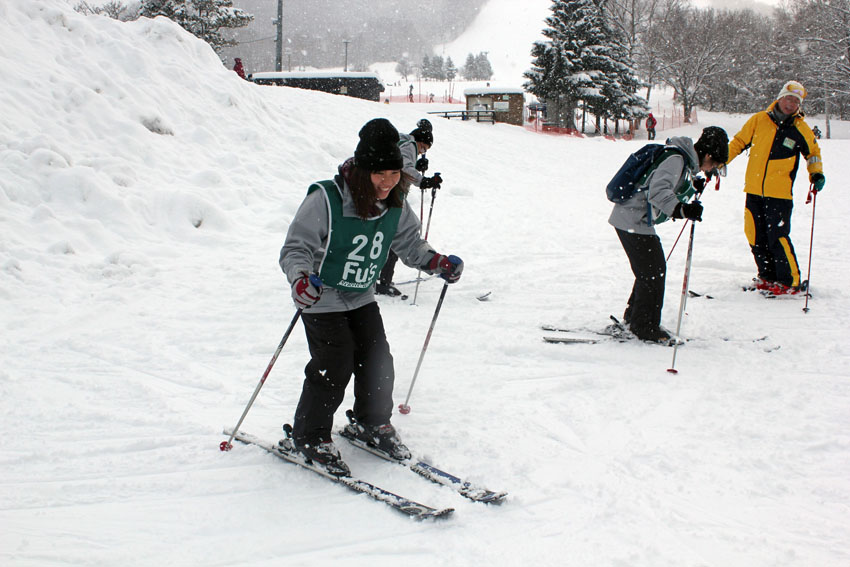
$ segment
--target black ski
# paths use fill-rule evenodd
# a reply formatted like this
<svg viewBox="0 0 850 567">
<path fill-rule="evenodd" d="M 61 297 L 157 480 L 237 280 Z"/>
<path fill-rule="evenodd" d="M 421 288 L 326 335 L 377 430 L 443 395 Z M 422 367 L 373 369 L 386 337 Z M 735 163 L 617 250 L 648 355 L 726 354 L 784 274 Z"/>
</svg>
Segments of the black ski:
<svg viewBox="0 0 850 567">
<path fill-rule="evenodd" d="M 249 434 L 240 431 L 235 434 L 234 439 L 246 444 L 255 445 L 284 460 L 310 470 L 323 477 L 343 485 L 356 492 L 363 493 L 376 500 L 380 501 L 405 514 L 416 519 L 438 518 L 450 516 L 454 509 L 450 508 L 437 509 L 408 499 L 383 489 L 366 481 L 353 477 L 343 477 L 332 475 L 326 470 L 304 459 L 299 453 L 288 451 L 276 444 L 270 443 Z M 224 429 L 224 435 L 232 435 L 233 429 Z"/>
<path fill-rule="evenodd" d="M 694 292 L 693 290 L 688 290 L 688 293 L 689 297 L 695 298 L 699 297 L 703 297 L 707 299 L 715 299 L 712 295 L 701 293 Z"/>
<path fill-rule="evenodd" d="M 442 470 L 424 461 L 412 458 L 400 461 L 395 459 L 387 453 L 351 435 L 343 427 L 338 434 L 347 439 L 352 445 L 383 459 L 400 465 L 433 482 L 449 487 L 468 499 L 478 502 L 495 504 L 503 502 L 508 492 L 496 492 L 474 484 Z M 352 410 L 347 410 L 346 415 L 351 423 L 356 423 Z"/>
<path fill-rule="evenodd" d="M 563 334 L 555 336 L 544 336 L 543 340 L 550 343 L 554 343 L 571 344 L 575 343 L 584 344 L 594 344 L 602 342 L 615 340 L 619 342 L 623 342 L 631 340 L 635 338 L 621 322 L 613 316 L 609 316 L 612 323 L 600 330 L 581 328 L 565 328 L 552 325 L 541 325 L 541 329 L 545 331 L 563 333 Z"/>
<path fill-rule="evenodd" d="M 544 335 L 543 340 L 548 343 L 567 344 L 595 344 L 603 342 L 627 342 L 639 340 L 625 325 L 612 315 L 608 318 L 613 322 L 601 330 L 581 328 L 565 328 L 552 325 L 541 325 L 541 330 L 560 333 L 557 335 Z M 684 344 L 683 340 L 674 338 L 668 343 L 654 343 L 650 341 L 643 341 L 652 344 L 658 344 L 662 346 L 675 346 L 677 340 L 680 347 Z"/>
</svg>

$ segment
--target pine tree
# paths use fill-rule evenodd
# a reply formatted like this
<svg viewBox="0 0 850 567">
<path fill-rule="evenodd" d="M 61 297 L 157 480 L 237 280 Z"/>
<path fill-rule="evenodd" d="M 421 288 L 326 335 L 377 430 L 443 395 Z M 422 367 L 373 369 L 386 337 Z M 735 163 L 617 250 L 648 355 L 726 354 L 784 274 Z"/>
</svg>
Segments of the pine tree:
<svg viewBox="0 0 850 567">
<path fill-rule="evenodd" d="M 243 27 L 253 20 L 253 16 L 238 8 L 233 7 L 233 0 L 143 0 L 139 8 L 139 16 L 152 17 L 163 16 L 173 20 L 179 25 L 194 35 L 210 44 L 217 53 L 225 47 L 237 45 L 237 42 L 224 36 L 221 30 Z"/>
<path fill-rule="evenodd" d="M 532 46 L 533 68 L 524 75 L 530 80 L 524 86 L 540 98 L 556 102 L 558 121 L 571 128 L 575 128 L 574 114 L 580 100 L 597 115 L 597 128 L 601 117 L 628 118 L 640 114 L 647 106 L 635 95 L 639 82 L 616 31 L 606 20 L 603 0 L 555 0 L 551 8 L 552 14 L 546 20 L 548 27 L 542 32 L 548 41 L 537 42 Z"/>
<path fill-rule="evenodd" d="M 469 53 L 467 57 L 462 71 L 463 77 L 467 80 L 473 80 L 476 74 L 475 67 L 475 59 L 472 53 Z"/>
<path fill-rule="evenodd" d="M 430 59 L 426 53 L 423 57 L 421 66 L 420 75 L 423 78 L 432 78 L 432 64 Z"/>
<path fill-rule="evenodd" d="M 445 76 L 448 81 L 453 81 L 457 75 L 458 71 L 451 57 L 447 56 L 445 64 Z"/>
<path fill-rule="evenodd" d="M 488 52 L 480 52 L 475 58 L 476 71 L 478 80 L 488 80 L 492 77 L 493 73 L 492 67 L 488 58 Z"/>
<path fill-rule="evenodd" d="M 441 81 L 445 80 L 444 61 L 442 56 L 435 55 L 431 61 L 431 78 L 436 80 Z"/>
</svg>

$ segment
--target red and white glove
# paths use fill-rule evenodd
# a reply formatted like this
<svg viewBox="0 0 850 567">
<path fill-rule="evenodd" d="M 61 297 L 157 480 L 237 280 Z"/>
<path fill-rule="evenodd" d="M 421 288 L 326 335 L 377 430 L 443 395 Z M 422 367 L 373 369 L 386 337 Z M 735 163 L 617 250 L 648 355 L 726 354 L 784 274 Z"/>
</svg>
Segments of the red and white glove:
<svg viewBox="0 0 850 567">
<path fill-rule="evenodd" d="M 463 268 L 463 262 L 459 257 L 452 255 L 447 256 L 435 253 L 428 263 L 425 268 L 429 273 L 438 275 L 449 283 L 455 283 L 460 279 Z"/>
<path fill-rule="evenodd" d="M 308 308 L 315 304 L 320 298 L 323 290 L 321 279 L 315 274 L 308 274 L 302 271 L 302 276 L 294 281 L 291 287 L 291 294 L 296 306 L 302 309 Z"/>
</svg>

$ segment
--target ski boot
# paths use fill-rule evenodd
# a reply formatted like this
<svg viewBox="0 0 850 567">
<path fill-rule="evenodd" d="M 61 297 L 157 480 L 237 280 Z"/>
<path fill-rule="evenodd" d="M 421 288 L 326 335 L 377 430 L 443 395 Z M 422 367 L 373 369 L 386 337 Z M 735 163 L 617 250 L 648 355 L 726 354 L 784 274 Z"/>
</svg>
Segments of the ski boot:
<svg viewBox="0 0 850 567">
<path fill-rule="evenodd" d="M 394 460 L 403 461 L 411 458 L 411 452 L 401 441 L 394 427 L 389 423 L 378 425 L 365 425 L 357 421 L 352 410 L 348 410 L 346 414 L 350 423 L 344 427 L 341 433 L 344 437 L 362 442 L 372 448 L 384 453 Z"/>
<path fill-rule="evenodd" d="M 284 428 L 287 437 L 277 442 L 280 450 L 292 453 L 300 453 L 308 464 L 314 464 L 324 469 L 331 475 L 343 477 L 351 475 L 349 467 L 342 459 L 339 451 L 332 441 L 317 440 L 316 442 L 297 442 L 291 436 L 292 427 L 287 423 Z"/>
</svg>

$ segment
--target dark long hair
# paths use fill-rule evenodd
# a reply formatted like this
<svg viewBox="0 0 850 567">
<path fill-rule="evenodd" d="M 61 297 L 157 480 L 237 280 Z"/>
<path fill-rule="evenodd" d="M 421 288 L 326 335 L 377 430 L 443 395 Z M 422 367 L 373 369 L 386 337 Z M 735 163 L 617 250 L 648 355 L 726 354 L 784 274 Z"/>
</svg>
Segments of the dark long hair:
<svg viewBox="0 0 850 567">
<path fill-rule="evenodd" d="M 352 195 L 358 217 L 362 219 L 372 218 L 381 212 L 377 205 L 377 200 L 374 187 L 371 180 L 371 172 L 357 167 L 353 164 L 353 160 L 349 160 L 342 168 L 342 172 L 347 182 Z M 401 185 L 401 177 L 399 182 L 391 191 L 385 201 L 389 208 L 401 208 L 404 204 L 404 195 Z"/>
</svg>

